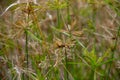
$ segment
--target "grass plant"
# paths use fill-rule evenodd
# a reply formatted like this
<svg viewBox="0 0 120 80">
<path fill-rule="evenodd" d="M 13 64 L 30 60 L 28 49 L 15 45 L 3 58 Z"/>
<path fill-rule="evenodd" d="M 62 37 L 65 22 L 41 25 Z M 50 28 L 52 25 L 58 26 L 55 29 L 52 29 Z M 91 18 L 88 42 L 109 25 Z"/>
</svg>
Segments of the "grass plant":
<svg viewBox="0 0 120 80">
<path fill-rule="evenodd" d="M 0 7 L 1 8 L 0 13 L 1 13 L 0 20 L 0 80 L 119 80 L 120 78 L 120 49 L 120 1 L 118 0 L 23 0 L 18 0 L 14 2 L 10 1 L 5 1 L 1 0 Z M 5 3 L 5 5 L 2 4 Z"/>
</svg>

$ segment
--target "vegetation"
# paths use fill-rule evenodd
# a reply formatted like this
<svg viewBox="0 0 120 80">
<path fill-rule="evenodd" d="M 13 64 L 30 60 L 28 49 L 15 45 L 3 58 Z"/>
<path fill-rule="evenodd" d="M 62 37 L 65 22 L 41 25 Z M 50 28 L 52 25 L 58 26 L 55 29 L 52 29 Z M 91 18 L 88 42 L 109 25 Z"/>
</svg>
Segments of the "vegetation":
<svg viewBox="0 0 120 80">
<path fill-rule="evenodd" d="M 1 3 L 0 29 L 0 80 L 119 80 L 120 78 L 120 0 L 37 0 L 39 1 L 33 0 L 19 0 L 15 2 L 8 2 L 5 0 Z M 6 7 L 7 4 L 11 4 L 9 5 Z M 6 5 L 1 4 L 6 3 Z"/>
</svg>

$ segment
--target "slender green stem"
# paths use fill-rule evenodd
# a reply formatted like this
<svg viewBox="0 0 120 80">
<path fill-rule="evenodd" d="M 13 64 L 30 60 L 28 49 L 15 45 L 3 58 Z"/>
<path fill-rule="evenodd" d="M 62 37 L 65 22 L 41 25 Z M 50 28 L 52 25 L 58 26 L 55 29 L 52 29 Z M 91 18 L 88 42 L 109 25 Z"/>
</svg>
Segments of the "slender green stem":
<svg viewBox="0 0 120 80">
<path fill-rule="evenodd" d="M 69 25 L 70 21 L 70 11 L 69 4 L 69 0 L 66 0 L 67 4 L 67 22 Z"/>
<path fill-rule="evenodd" d="M 117 37 L 115 41 L 114 46 L 112 50 L 112 54 L 111 57 L 113 60 L 114 56 L 116 50 L 119 37 L 120 31 L 120 24 L 117 32 Z M 107 74 L 110 74 L 111 72 L 112 63 L 111 61 L 109 68 L 108 69 L 108 73 Z M 106 79 L 107 80 L 109 80 L 109 75 L 108 75 Z"/>
<path fill-rule="evenodd" d="M 26 59 L 26 65 L 27 71 L 28 73 L 29 64 L 29 60 L 28 47 L 28 33 L 26 28 L 25 31 L 25 47 Z M 29 80 L 29 76 L 25 77 L 28 79 L 26 80 Z"/>
<path fill-rule="evenodd" d="M 96 68 L 94 71 L 94 80 L 96 80 Z"/>
<path fill-rule="evenodd" d="M 29 64 L 29 59 L 28 46 L 28 30 L 27 32 L 29 25 L 29 16 L 30 12 L 28 12 L 26 19 L 27 27 L 26 25 L 25 32 L 25 41 L 26 39 L 25 46 L 26 58 L 27 63 L 26 64 L 27 72 L 28 72 Z M 27 8 L 31 6 L 30 5 L 28 2 L 27 7 Z M 27 80 L 29 80 L 29 73 L 28 73 Z"/>
<path fill-rule="evenodd" d="M 71 31 L 69 27 L 69 25 L 71 21 L 70 13 L 69 0 L 66 0 L 67 6 L 67 27 L 71 38 L 72 34 L 71 36 Z"/>
<path fill-rule="evenodd" d="M 57 9 L 57 27 L 60 28 L 60 11 L 61 10 Z"/>
<path fill-rule="evenodd" d="M 27 66 L 27 70 L 29 66 L 28 67 L 29 63 L 28 57 L 29 59 L 28 52 L 28 34 L 26 29 L 25 31 L 26 41 L 25 48 L 26 56 Z"/>
<path fill-rule="evenodd" d="M 68 71 L 67 73 L 68 68 L 68 64 L 67 57 L 67 52 L 65 47 L 65 65 L 67 70 L 66 71 L 65 70 L 66 74 L 65 80 L 69 80 Z"/>
<path fill-rule="evenodd" d="M 71 35 L 71 32 L 69 28 L 69 25 L 68 24 L 70 24 L 70 10 L 69 10 L 69 0 L 66 0 L 66 3 L 67 3 L 67 10 L 66 11 L 67 11 L 67 27 L 68 29 L 67 30 L 68 30 L 70 35 Z M 68 70 L 68 59 L 67 59 L 67 51 L 66 51 L 66 47 L 65 47 L 65 65 L 67 70 L 65 71 L 65 80 L 69 80 L 69 75 L 67 70 Z M 66 40 L 65 40 L 66 43 Z M 70 37 L 71 37 L 71 36 Z"/>
<path fill-rule="evenodd" d="M 57 27 L 60 28 L 60 10 L 61 9 L 57 8 Z M 59 0 L 57 0 L 57 3 L 59 3 Z"/>
</svg>

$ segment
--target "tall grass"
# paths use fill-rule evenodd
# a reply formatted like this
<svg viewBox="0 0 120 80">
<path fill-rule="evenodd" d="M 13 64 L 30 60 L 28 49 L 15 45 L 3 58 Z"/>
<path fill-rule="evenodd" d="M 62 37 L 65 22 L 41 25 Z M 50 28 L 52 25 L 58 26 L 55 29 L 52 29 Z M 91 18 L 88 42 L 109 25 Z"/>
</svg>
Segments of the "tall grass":
<svg viewBox="0 0 120 80">
<path fill-rule="evenodd" d="M 6 7 L 1 16 L 0 21 L 0 80 L 119 80 L 120 78 L 119 73 L 120 75 L 120 53 L 120 22 L 119 24 L 120 18 L 120 12 L 119 8 L 120 2 L 117 0 L 46 0 L 38 0 L 37 3 L 33 0 L 29 1 L 30 0 L 22 2 L 15 2 L 10 5 L 3 7 Z"/>
</svg>

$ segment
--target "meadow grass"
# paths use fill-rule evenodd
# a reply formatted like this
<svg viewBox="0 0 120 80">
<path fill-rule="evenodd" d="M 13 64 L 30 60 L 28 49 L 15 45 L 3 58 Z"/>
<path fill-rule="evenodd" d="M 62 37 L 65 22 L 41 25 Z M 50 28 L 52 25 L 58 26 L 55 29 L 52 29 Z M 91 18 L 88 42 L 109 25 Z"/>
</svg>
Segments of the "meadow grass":
<svg viewBox="0 0 120 80">
<path fill-rule="evenodd" d="M 24 2 L 8 2 L 4 1 L 1 3 L 11 4 L 7 6 L 0 6 L 2 15 L 0 17 L 0 80 L 119 80 L 120 78 L 120 49 L 120 1 L 118 0 L 38 0 L 36 4 L 36 0 L 24 0 Z"/>
</svg>

